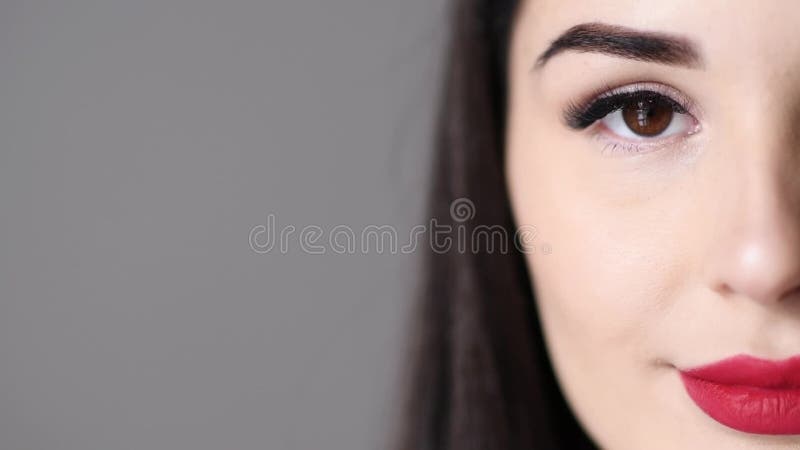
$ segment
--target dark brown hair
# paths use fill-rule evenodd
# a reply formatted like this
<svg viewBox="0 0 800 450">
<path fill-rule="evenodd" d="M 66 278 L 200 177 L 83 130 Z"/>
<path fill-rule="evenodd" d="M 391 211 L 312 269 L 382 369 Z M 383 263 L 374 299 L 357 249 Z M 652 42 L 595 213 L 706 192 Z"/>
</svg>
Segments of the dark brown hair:
<svg viewBox="0 0 800 450">
<path fill-rule="evenodd" d="M 426 255 L 423 290 L 413 323 L 412 368 L 404 412 L 405 421 L 399 441 L 400 450 L 494 450 L 585 449 L 594 448 L 568 408 L 558 386 L 544 344 L 531 283 L 522 254 L 511 244 L 508 251 L 431 251 Z M 453 3 L 451 29 L 437 129 L 429 212 L 442 225 L 465 226 L 468 234 L 477 226 L 502 226 L 509 237 L 515 235 L 504 175 L 504 138 L 506 110 L 508 47 L 518 0 L 457 0 Z M 467 197 L 475 205 L 473 220 L 456 224 L 450 213 L 451 201 Z"/>
</svg>

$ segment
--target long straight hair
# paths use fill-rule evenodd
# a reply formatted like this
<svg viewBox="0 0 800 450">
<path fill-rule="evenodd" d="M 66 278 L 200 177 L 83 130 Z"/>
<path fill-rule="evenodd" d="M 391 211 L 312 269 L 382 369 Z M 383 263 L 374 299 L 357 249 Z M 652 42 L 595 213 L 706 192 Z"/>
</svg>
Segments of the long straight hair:
<svg viewBox="0 0 800 450">
<path fill-rule="evenodd" d="M 512 244 L 504 251 L 430 251 L 426 254 L 423 288 L 413 322 L 411 374 L 405 397 L 404 422 L 398 444 L 401 450 L 491 450 L 590 449 L 595 448 L 570 411 L 559 388 L 545 348 L 533 292 L 524 257 Z M 504 175 L 504 135 L 506 122 L 507 68 L 510 36 L 519 0 L 456 0 L 452 3 L 449 45 L 441 95 L 429 205 L 429 215 L 443 225 L 465 227 L 468 237 L 477 226 L 503 227 L 507 237 L 516 235 Z M 450 211 L 453 200 L 468 198 L 474 207 L 470 221 L 455 220 Z"/>
</svg>

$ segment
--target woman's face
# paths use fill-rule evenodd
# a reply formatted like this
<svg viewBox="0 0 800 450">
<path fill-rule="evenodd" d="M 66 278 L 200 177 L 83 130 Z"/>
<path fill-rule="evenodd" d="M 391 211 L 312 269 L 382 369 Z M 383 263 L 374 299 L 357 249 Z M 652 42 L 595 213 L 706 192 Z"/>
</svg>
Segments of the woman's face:
<svg viewBox="0 0 800 450">
<path fill-rule="evenodd" d="M 536 0 L 525 3 L 518 14 L 510 50 L 506 172 L 517 225 L 535 226 L 539 234 L 527 254 L 548 349 L 563 390 L 577 417 L 600 446 L 610 449 L 749 449 L 796 448 L 800 443 L 800 372 L 796 359 L 770 364 L 800 354 L 800 63 L 800 7 L 793 1 L 695 0 L 656 2 L 633 0 L 602 1 Z M 547 255 L 540 250 L 544 243 L 552 249 Z"/>
</svg>

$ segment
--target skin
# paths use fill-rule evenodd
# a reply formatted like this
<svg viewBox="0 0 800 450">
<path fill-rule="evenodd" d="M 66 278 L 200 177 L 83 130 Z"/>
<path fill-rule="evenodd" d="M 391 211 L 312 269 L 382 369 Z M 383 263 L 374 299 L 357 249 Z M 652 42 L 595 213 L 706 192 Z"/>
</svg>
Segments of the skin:
<svg viewBox="0 0 800 450">
<path fill-rule="evenodd" d="M 766 359 L 781 359 L 800 353 L 800 178 L 798 174 L 800 94 L 800 9 L 791 1 L 738 1 L 733 9 L 728 0 L 612 1 L 537 0 L 525 3 L 518 14 L 510 46 L 506 174 L 516 223 L 535 226 L 539 233 L 534 245 L 550 244 L 551 254 L 529 251 L 527 257 L 548 350 L 564 393 L 580 422 L 600 447 L 608 449 L 783 449 L 800 447 L 800 436 L 774 436 L 742 433 L 710 419 L 689 399 L 677 371 L 744 353 Z M 643 81 L 658 82 L 683 94 L 694 102 L 698 132 L 640 153 L 608 152 L 613 134 L 597 139 L 597 129 L 575 130 L 565 126 L 562 115 L 568 104 L 605 87 Z M 590 21 L 684 36 L 695 43 L 704 60 L 702 69 L 637 61 L 598 53 L 562 52 L 538 69 L 531 68 L 552 41 L 570 27 Z"/>
</svg>

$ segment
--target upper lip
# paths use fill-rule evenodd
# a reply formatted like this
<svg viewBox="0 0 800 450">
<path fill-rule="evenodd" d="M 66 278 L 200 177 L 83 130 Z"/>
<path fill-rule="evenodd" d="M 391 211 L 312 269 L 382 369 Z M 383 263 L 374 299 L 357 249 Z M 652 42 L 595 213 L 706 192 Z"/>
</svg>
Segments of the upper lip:
<svg viewBox="0 0 800 450">
<path fill-rule="evenodd" d="M 738 385 L 769 389 L 795 389 L 800 388 L 800 355 L 780 360 L 772 360 L 757 358 L 752 356 L 741 354 L 712 363 L 680 371 L 683 375 L 723 385 Z"/>
</svg>

